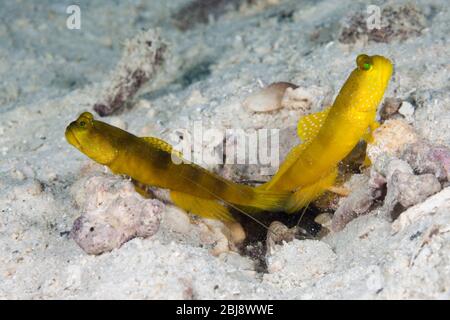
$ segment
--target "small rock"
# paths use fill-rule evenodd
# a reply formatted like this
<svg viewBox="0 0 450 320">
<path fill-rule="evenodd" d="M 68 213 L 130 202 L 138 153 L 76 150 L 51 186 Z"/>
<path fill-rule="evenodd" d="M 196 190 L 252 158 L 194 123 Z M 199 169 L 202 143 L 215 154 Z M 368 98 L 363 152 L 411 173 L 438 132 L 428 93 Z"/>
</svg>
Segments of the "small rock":
<svg viewBox="0 0 450 320">
<path fill-rule="evenodd" d="M 413 170 L 412 169 L 407 162 L 399 159 L 394 158 L 389 162 L 387 166 L 386 171 L 384 174 L 388 182 L 391 178 L 392 180 L 392 175 L 395 173 L 402 173 L 411 175 L 413 174 Z"/>
<path fill-rule="evenodd" d="M 405 117 L 405 119 L 408 123 L 412 123 L 414 119 L 413 118 L 413 117 L 415 110 L 414 106 L 410 103 L 406 101 L 403 101 L 400 108 L 399 108 L 398 112 Z"/>
<path fill-rule="evenodd" d="M 411 173 L 395 169 L 387 180 L 387 192 L 382 210 L 385 217 L 391 221 L 395 219 L 407 208 L 422 202 L 430 196 L 440 191 L 441 189 L 441 185 L 435 176 L 431 174 L 415 175 Z"/>
<path fill-rule="evenodd" d="M 432 196 L 422 203 L 419 204 L 410 208 L 401 214 L 397 220 L 392 223 L 392 228 L 395 233 L 400 232 L 420 219 L 425 216 L 435 214 L 437 210 L 445 210 L 450 211 L 450 187 L 444 189 L 440 192 Z"/>
<path fill-rule="evenodd" d="M 416 175 L 407 174 L 403 173 L 397 173 L 393 178 L 393 180 L 397 179 L 399 189 L 400 189 L 398 201 L 403 207 L 407 208 L 422 202 L 427 198 L 441 190 L 441 186 L 439 182 L 434 175 L 430 174 Z"/>
<path fill-rule="evenodd" d="M 315 217 L 314 221 L 319 224 L 323 227 L 325 227 L 329 228 L 331 225 L 332 217 L 330 213 L 324 212 L 325 213 L 321 213 Z"/>
<path fill-rule="evenodd" d="M 163 223 L 170 229 L 175 232 L 183 234 L 187 234 L 191 228 L 191 225 L 189 217 L 184 211 L 174 206 L 166 206 L 166 209 L 164 213 Z"/>
<path fill-rule="evenodd" d="M 432 148 L 431 157 L 432 160 L 436 160 L 440 162 L 440 163 L 444 169 L 446 174 L 447 174 L 447 181 L 450 181 L 450 150 L 448 147 L 444 146 L 434 146 L 436 147 Z"/>
<path fill-rule="evenodd" d="M 406 117 L 411 117 L 414 113 L 415 109 L 413 105 L 410 103 L 406 101 L 403 101 L 401 104 L 400 108 L 399 108 L 398 112 Z"/>
<path fill-rule="evenodd" d="M 368 183 L 368 186 L 373 189 L 380 189 L 384 186 L 385 186 L 387 182 L 385 177 L 375 170 L 373 166 L 372 167 L 370 171 L 370 175 Z"/>
<path fill-rule="evenodd" d="M 394 120 L 388 120 L 373 132 L 374 142 L 367 145 L 367 154 L 372 163 L 376 162 L 377 158 L 383 154 L 398 157 L 405 145 L 417 142 L 419 139 L 413 128 L 403 120 L 392 119 Z"/>
<path fill-rule="evenodd" d="M 332 224 L 332 230 L 335 232 L 341 231 L 350 221 L 354 219 L 360 215 L 368 212 L 374 200 L 370 190 L 368 188 L 364 189 L 355 190 L 351 195 L 346 198 L 336 211 L 333 217 Z"/>
<path fill-rule="evenodd" d="M 246 98 L 243 103 L 243 106 L 249 110 L 255 112 L 268 112 L 277 110 L 282 108 L 282 102 L 283 96 L 287 88 L 297 88 L 297 86 L 291 83 L 283 82 L 276 82 L 258 91 L 253 93 Z"/>
<path fill-rule="evenodd" d="M 416 173 L 422 174 L 425 173 L 429 173 L 433 174 L 441 181 L 450 181 L 450 148 L 443 146 L 433 145 L 424 141 L 419 141 L 417 142 L 406 146 L 400 157 L 409 163 Z"/>
<path fill-rule="evenodd" d="M 150 237 L 158 231 L 162 213 L 164 207 L 163 203 L 158 200 L 152 199 L 144 199 L 135 191 L 132 183 L 119 177 L 95 176 L 90 178 L 85 182 L 83 198 L 78 198 L 82 205 L 83 215 L 75 220 L 74 224 L 71 231 L 71 236 L 84 251 L 90 254 L 100 254 L 114 249 L 119 247 L 124 243 L 136 237 Z"/>
<path fill-rule="evenodd" d="M 404 211 L 408 208 L 422 202 L 430 196 L 440 191 L 441 187 L 439 180 L 445 180 L 448 176 L 443 164 L 442 158 L 450 160 L 450 151 L 443 147 L 435 147 L 423 141 L 415 139 L 409 139 L 414 142 L 402 145 L 401 143 L 390 143 L 393 135 L 385 134 L 384 138 L 389 137 L 388 142 L 384 141 L 378 136 L 375 143 L 383 147 L 377 150 L 375 161 L 372 166 L 370 184 L 374 186 L 378 185 L 381 187 L 386 180 L 387 193 L 384 199 L 384 203 L 381 209 L 381 214 L 390 221 L 394 220 Z M 434 157 L 433 148 L 437 149 L 439 155 L 445 155 L 442 157 Z M 370 145 L 367 147 L 373 150 Z"/>
<path fill-rule="evenodd" d="M 267 233 L 266 242 L 267 254 L 271 254 L 275 251 L 275 246 L 280 244 L 284 242 L 288 242 L 292 241 L 295 237 L 296 232 L 295 228 L 289 228 L 281 222 L 277 221 L 273 221 L 270 225 Z"/>
<path fill-rule="evenodd" d="M 333 216 L 332 221 L 331 228 L 334 232 L 341 231 L 350 221 L 363 214 L 368 212 L 377 196 L 376 189 L 369 187 L 369 177 L 362 175 L 356 175 L 351 178 L 356 181 L 352 183 L 352 191 L 350 195 L 340 201 L 339 206 Z M 354 179 L 355 176 L 359 179 Z"/>
<path fill-rule="evenodd" d="M 233 232 L 235 230 L 230 229 L 226 224 L 218 220 L 208 219 L 201 219 L 197 222 L 200 227 L 200 241 L 205 245 L 213 245 L 210 251 L 211 255 L 218 256 L 223 253 L 226 253 L 230 251 L 237 251 L 237 249 Z"/>
<path fill-rule="evenodd" d="M 388 97 L 386 98 L 385 98 L 384 102 L 380 109 L 380 117 L 382 121 L 384 121 L 390 118 L 397 113 L 402 103 L 402 100 L 398 98 Z"/>
<path fill-rule="evenodd" d="M 330 234 L 330 230 L 332 229 L 332 224 L 333 214 L 332 214 L 328 212 L 324 212 L 315 217 L 314 222 L 315 222 L 321 225 L 320 231 L 315 235 L 316 239 L 322 239 L 329 234 Z"/>
</svg>

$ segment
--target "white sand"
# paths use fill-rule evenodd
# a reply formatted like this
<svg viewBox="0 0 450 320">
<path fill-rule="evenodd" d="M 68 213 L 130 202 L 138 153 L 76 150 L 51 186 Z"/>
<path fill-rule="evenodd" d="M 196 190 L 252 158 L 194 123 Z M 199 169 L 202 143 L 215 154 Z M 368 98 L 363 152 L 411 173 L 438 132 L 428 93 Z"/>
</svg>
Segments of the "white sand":
<svg viewBox="0 0 450 320">
<path fill-rule="evenodd" d="M 450 146 L 449 42 L 450 14 L 447 1 L 418 1 L 417 7 L 427 15 L 427 26 L 422 35 L 402 42 L 342 44 L 337 41 L 339 27 L 349 12 L 365 12 L 366 4 L 362 1 L 315 2 L 311 1 L 281 1 L 276 5 L 229 13 L 214 23 L 182 33 L 169 21 L 170 14 L 186 1 L 146 1 L 140 5 L 99 1 L 82 5 L 82 30 L 67 30 L 66 23 L 65 2 L 2 2 L 0 36 L 0 298 L 197 298 L 271 298 L 381 298 L 450 298 L 450 204 L 448 188 L 411 209 L 420 218 L 399 229 L 372 214 L 354 220 L 342 231 L 321 241 L 294 241 L 276 252 L 281 270 L 271 274 L 256 273 L 249 259 L 235 254 L 213 257 L 196 234 L 187 236 L 171 231 L 163 225 L 156 235 L 147 239 L 134 239 L 114 251 L 98 256 L 88 256 L 66 235 L 81 212 L 75 204 L 70 188 L 80 178 L 80 170 L 91 161 L 65 142 L 63 129 L 83 111 L 91 110 L 119 57 L 122 43 L 140 28 L 161 28 L 162 35 L 170 45 L 171 54 L 164 72 L 149 88 L 133 108 L 106 120 L 126 123 L 130 132 L 167 138 L 173 130 L 200 118 L 208 128 L 279 128 L 291 132 L 302 111 L 284 109 L 272 114 L 250 114 L 239 103 L 262 82 L 288 81 L 305 87 L 318 86 L 330 92 L 337 92 L 353 66 L 356 55 L 363 52 L 384 55 L 395 61 L 395 74 L 386 93 L 387 97 L 414 98 L 418 106 L 411 119 L 413 125 L 423 137 Z M 238 169 L 229 174 L 258 179 L 259 171 Z M 193 72 L 187 73 L 195 64 L 210 72 L 197 72 L 197 82 L 187 83 Z M 282 155 L 298 141 L 282 140 Z M 280 19 L 280 11 L 293 13 L 291 19 Z M 310 35 L 319 30 L 319 40 L 312 40 Z"/>
</svg>

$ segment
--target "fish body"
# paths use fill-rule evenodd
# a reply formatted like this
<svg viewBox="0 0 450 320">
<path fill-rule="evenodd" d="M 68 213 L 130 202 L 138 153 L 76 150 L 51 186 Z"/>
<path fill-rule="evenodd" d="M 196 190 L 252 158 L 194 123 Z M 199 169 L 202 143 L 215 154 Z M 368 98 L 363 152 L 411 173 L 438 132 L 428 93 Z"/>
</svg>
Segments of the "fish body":
<svg viewBox="0 0 450 320">
<path fill-rule="evenodd" d="M 337 166 L 367 133 L 368 129 L 376 127 L 376 112 L 393 71 L 393 65 L 387 58 L 377 55 L 373 56 L 359 55 L 356 60 L 357 67 L 349 76 L 332 105 L 321 112 L 303 117 L 298 123 L 298 133 L 303 143 L 293 148 L 280 167 L 278 171 L 269 182 L 260 187 L 266 190 L 290 190 L 295 192 L 287 203 L 285 208 L 286 212 L 294 212 L 310 202 L 324 192 L 326 188 L 332 185 L 337 175 Z"/>
<path fill-rule="evenodd" d="M 311 202 L 333 184 L 337 175 L 337 166 L 344 157 L 349 154 L 359 141 L 367 135 L 368 130 L 376 127 L 376 111 L 393 71 L 392 62 L 381 56 L 358 55 L 357 60 L 357 67 L 349 76 L 332 105 L 323 111 L 303 117 L 299 122 L 298 133 L 303 143 L 293 148 L 273 178 L 265 184 L 257 188 L 241 185 L 225 179 L 194 164 L 181 159 L 166 142 L 155 138 L 139 137 L 103 122 L 94 120 L 92 114 L 85 112 L 66 128 L 66 140 L 93 160 L 109 167 L 113 173 L 127 175 L 142 184 L 169 189 L 174 203 L 188 211 L 207 217 L 228 221 L 234 221 L 225 204 L 235 205 L 241 208 L 254 208 L 262 210 L 294 212 Z M 173 161 L 175 156 L 179 161 Z"/>
<path fill-rule="evenodd" d="M 114 174 L 125 174 L 141 184 L 167 189 L 171 191 L 172 198 L 177 205 L 203 216 L 214 217 L 224 220 L 233 220 L 223 204 L 228 204 L 253 207 L 263 210 L 273 211 L 280 210 L 288 197 L 288 192 L 261 190 L 229 181 L 197 165 L 182 159 L 180 154 L 172 150 L 171 146 L 162 140 L 152 137 L 138 137 L 124 130 L 94 119 L 92 114 L 85 112 L 68 126 L 65 134 L 67 141 L 96 162 L 108 166 Z"/>
</svg>

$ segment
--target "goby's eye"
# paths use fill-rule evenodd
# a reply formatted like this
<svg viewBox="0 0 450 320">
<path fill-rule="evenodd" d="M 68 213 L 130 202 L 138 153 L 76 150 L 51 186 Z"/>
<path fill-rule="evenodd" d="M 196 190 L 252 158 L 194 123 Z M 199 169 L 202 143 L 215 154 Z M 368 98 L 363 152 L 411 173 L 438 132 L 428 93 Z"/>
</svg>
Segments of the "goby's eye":
<svg viewBox="0 0 450 320">
<path fill-rule="evenodd" d="M 368 55 L 362 54 L 357 57 L 356 62 L 357 65 L 360 70 L 368 71 L 369 70 L 372 68 L 372 63 L 371 59 Z"/>
<path fill-rule="evenodd" d="M 80 127 L 85 127 L 86 123 L 85 121 L 80 121 L 79 124 Z"/>
<path fill-rule="evenodd" d="M 85 118 L 89 120 L 90 121 L 94 119 L 93 115 L 89 112 L 84 112 L 78 117 L 83 118 Z"/>
</svg>

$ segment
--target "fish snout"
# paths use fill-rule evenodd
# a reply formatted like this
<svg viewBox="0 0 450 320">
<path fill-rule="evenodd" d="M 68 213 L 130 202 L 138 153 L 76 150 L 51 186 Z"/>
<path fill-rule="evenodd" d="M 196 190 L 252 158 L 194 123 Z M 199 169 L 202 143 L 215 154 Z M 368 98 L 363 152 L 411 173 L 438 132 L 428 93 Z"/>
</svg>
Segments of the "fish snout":
<svg viewBox="0 0 450 320">
<path fill-rule="evenodd" d="M 72 145 L 79 149 L 80 149 L 81 146 L 73 131 L 73 129 L 76 124 L 75 122 L 71 122 L 67 127 L 65 131 L 65 137 L 67 141 L 68 142 Z"/>
</svg>

